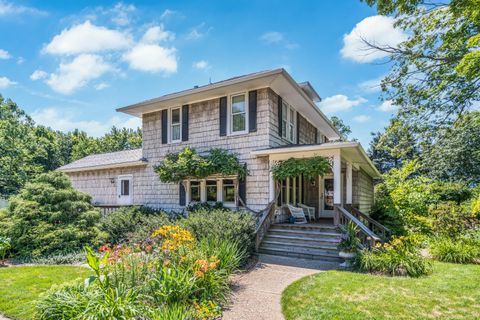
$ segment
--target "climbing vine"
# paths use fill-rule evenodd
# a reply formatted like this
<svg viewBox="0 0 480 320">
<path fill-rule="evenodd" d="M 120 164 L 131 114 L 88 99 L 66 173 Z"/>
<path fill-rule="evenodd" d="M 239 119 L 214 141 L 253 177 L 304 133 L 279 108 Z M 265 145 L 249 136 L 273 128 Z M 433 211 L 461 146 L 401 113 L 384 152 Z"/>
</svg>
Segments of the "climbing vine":
<svg viewBox="0 0 480 320">
<path fill-rule="evenodd" d="M 186 147 L 179 153 L 169 153 L 163 161 L 154 168 L 161 181 L 174 183 L 182 181 L 189 178 L 201 179 L 216 174 L 227 176 L 237 175 L 241 178 L 245 178 L 247 171 L 244 165 L 241 164 L 236 154 L 229 153 L 227 150 L 217 148 L 209 150 L 207 155 L 200 155 L 193 149 Z"/>
<path fill-rule="evenodd" d="M 306 178 L 312 178 L 318 176 L 322 176 L 329 172 L 331 167 L 329 162 L 326 158 L 319 156 L 308 158 L 290 158 L 284 161 L 279 162 L 272 167 L 272 172 L 274 179 L 279 180 L 283 180 L 290 177 L 295 177 L 299 176 L 303 174 Z"/>
</svg>

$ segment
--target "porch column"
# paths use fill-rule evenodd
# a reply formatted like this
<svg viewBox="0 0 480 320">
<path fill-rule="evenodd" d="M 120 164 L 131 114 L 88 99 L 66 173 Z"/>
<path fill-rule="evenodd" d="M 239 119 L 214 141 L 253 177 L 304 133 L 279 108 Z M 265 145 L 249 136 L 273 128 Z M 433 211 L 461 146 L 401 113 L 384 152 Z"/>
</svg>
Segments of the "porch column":
<svg viewBox="0 0 480 320">
<path fill-rule="evenodd" d="M 340 152 L 339 152 L 334 155 L 333 160 L 333 168 L 334 192 L 334 204 L 337 205 L 341 205 L 342 201 L 341 200 L 341 159 Z"/>
<path fill-rule="evenodd" d="M 271 160 L 269 163 L 269 170 L 270 168 L 269 175 L 269 202 L 273 201 L 275 197 L 275 183 L 272 171 L 271 171 L 273 164 L 273 163 Z"/>
<path fill-rule="evenodd" d="M 352 164 L 351 162 L 347 162 L 346 171 L 346 204 L 352 204 Z"/>
<path fill-rule="evenodd" d="M 184 185 L 186 198 L 186 204 L 188 205 L 191 201 L 190 185 L 190 181 L 189 180 L 185 180 L 187 181 L 184 181 Z"/>
</svg>

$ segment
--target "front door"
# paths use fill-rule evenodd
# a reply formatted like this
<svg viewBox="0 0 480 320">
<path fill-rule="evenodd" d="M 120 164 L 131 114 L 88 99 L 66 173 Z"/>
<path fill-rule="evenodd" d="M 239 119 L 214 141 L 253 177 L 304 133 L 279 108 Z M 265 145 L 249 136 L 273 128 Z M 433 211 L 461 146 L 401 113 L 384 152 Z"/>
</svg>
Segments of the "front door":
<svg viewBox="0 0 480 320">
<path fill-rule="evenodd" d="M 319 213 L 317 208 L 319 207 L 319 196 L 318 198 L 319 190 L 319 179 L 320 178 L 317 177 L 313 178 L 303 178 L 303 204 L 315 208 L 315 215 L 317 219 Z"/>
<path fill-rule="evenodd" d="M 325 218 L 329 218 L 334 217 L 334 183 L 333 176 L 327 175 L 320 179 L 320 217 Z"/>
<path fill-rule="evenodd" d="M 117 204 L 122 205 L 131 205 L 133 202 L 133 176 L 131 175 L 123 175 L 118 177 L 117 190 Z"/>
</svg>

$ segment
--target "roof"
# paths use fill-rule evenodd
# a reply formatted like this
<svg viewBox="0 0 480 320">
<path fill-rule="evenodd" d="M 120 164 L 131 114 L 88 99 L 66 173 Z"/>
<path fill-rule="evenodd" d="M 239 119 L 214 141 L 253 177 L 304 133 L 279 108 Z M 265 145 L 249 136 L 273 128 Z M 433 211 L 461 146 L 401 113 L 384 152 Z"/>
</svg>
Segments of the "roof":
<svg viewBox="0 0 480 320">
<path fill-rule="evenodd" d="M 251 154 L 258 157 L 274 155 L 289 155 L 294 156 L 294 154 L 299 154 L 303 153 L 302 156 L 308 153 L 313 154 L 317 151 L 326 150 L 331 150 L 342 149 L 342 157 L 345 156 L 351 161 L 363 168 L 366 172 L 374 178 L 380 178 L 381 174 L 366 153 L 360 143 L 353 141 L 340 141 L 338 142 L 332 142 L 317 144 L 313 144 L 299 145 L 295 144 L 291 145 L 274 147 L 252 151 Z"/>
<path fill-rule="evenodd" d="M 71 172 L 95 170 L 126 167 L 144 165 L 148 162 L 143 158 L 142 149 L 135 149 L 131 150 L 127 150 L 115 152 L 99 154 L 90 155 L 58 168 L 57 171 Z"/>
<path fill-rule="evenodd" d="M 336 140 L 341 139 L 341 135 L 314 102 L 320 98 L 311 85 L 307 82 L 299 84 L 291 77 L 285 69 L 281 68 L 272 70 L 257 72 L 224 80 L 206 85 L 202 86 L 196 86 L 193 88 L 161 96 L 153 99 L 147 100 L 117 109 L 118 112 L 123 112 L 135 116 L 140 117 L 144 114 L 166 109 L 170 107 L 196 103 L 225 96 L 234 92 L 243 92 L 270 87 L 286 101 L 290 104 L 295 106 L 296 109 L 315 126 L 322 129 L 329 140 Z"/>
</svg>

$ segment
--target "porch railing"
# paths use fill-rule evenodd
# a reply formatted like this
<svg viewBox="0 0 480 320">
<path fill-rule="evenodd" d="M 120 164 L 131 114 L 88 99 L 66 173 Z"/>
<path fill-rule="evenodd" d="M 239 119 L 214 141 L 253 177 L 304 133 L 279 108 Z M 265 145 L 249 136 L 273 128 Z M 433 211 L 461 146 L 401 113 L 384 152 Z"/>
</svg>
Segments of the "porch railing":
<svg viewBox="0 0 480 320">
<path fill-rule="evenodd" d="M 351 214 L 359 220 L 378 236 L 382 238 L 383 241 L 386 241 L 392 235 L 391 230 L 370 217 L 362 212 L 358 209 L 352 206 L 349 206 L 348 208 Z"/>
<path fill-rule="evenodd" d="M 272 223 L 273 225 L 276 206 L 276 200 L 272 200 L 268 205 L 259 215 L 259 219 L 258 219 L 255 231 L 255 250 L 257 253 L 263 239 L 265 235 L 268 231 Z"/>
<path fill-rule="evenodd" d="M 356 225 L 358 230 L 357 234 L 357 238 L 360 240 L 362 247 L 372 247 L 379 243 L 383 242 L 382 238 L 378 236 L 363 223 L 351 213 L 341 206 L 335 206 L 334 224 L 338 226 L 342 229 L 345 229 L 348 223 L 351 222 Z"/>
</svg>

